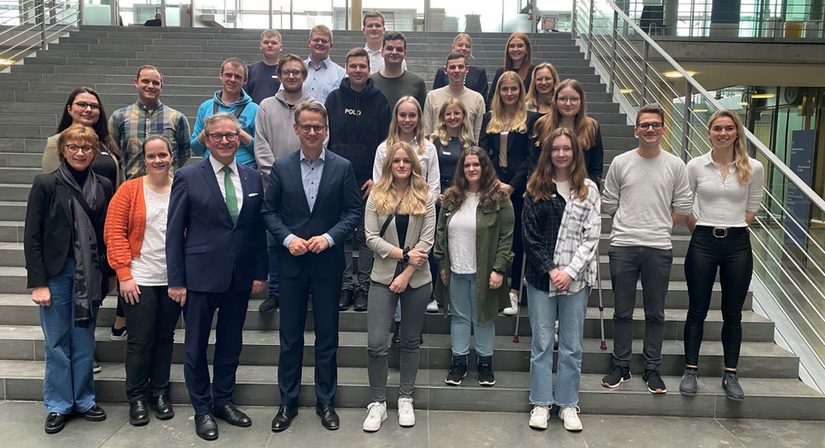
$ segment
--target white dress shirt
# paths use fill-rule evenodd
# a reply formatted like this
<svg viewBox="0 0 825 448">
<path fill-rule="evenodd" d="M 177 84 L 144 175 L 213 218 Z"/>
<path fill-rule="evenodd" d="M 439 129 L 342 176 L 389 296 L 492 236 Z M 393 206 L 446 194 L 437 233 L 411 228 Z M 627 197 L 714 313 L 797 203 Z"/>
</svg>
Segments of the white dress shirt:
<svg viewBox="0 0 825 448">
<path fill-rule="evenodd" d="M 243 193 L 241 181 L 239 176 L 237 163 L 233 157 L 232 162 L 228 165 L 231 170 L 230 178 L 232 181 L 235 188 L 235 193 L 237 200 L 239 215 L 243 205 Z M 216 161 L 214 157 L 210 157 L 209 160 L 212 166 L 222 196 L 226 202 L 225 181 L 224 183 L 225 174 L 222 170 L 224 169 L 224 165 L 217 161 Z"/>
</svg>

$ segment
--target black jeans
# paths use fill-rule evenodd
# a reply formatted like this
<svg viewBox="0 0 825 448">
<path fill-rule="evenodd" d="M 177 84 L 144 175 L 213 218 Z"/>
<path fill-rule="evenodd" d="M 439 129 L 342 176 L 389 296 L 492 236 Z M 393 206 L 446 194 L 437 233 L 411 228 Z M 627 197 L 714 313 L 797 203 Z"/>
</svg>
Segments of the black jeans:
<svg viewBox="0 0 825 448">
<path fill-rule="evenodd" d="M 141 293 L 139 302 L 132 305 L 125 302 L 123 297 L 119 297 L 129 325 L 125 361 L 127 397 L 129 401 L 144 398 L 147 392 L 154 397 L 168 392 L 174 333 L 181 311 L 180 305 L 169 298 L 166 286 L 139 286 Z"/>
<path fill-rule="evenodd" d="M 727 229 L 727 236 L 723 238 L 714 237 L 713 227 L 697 226 L 692 236 L 685 261 L 685 270 L 689 299 L 689 308 L 684 330 L 685 360 L 688 365 L 698 365 L 699 351 L 703 336 L 703 325 L 709 309 L 713 286 L 718 269 L 722 292 L 721 307 L 723 322 L 721 338 L 723 346 L 725 368 L 737 368 L 742 336 L 741 322 L 742 310 L 752 276 L 753 266 L 753 259 L 748 230 L 744 227 Z"/>
</svg>

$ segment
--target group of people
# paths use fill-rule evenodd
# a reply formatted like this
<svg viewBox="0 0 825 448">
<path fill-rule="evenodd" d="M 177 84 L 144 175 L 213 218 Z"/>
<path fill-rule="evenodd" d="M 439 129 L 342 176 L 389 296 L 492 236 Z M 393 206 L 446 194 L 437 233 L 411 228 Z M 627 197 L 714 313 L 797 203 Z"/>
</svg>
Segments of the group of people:
<svg viewBox="0 0 825 448">
<path fill-rule="evenodd" d="M 399 426 L 415 425 L 414 390 L 426 311 L 449 314 L 452 358 L 444 383 L 459 387 L 474 363 L 479 386 L 495 386 L 493 365 L 496 316 L 517 314 L 525 302 L 533 334 L 530 367 L 530 427 L 545 429 L 554 404 L 567 430 L 582 430 L 578 414 L 584 320 L 591 288 L 596 287 L 601 212 L 614 216 L 609 257 L 615 299 L 613 368 L 601 383 L 611 389 L 628 380 L 637 281 L 641 275 L 646 318 L 643 377 L 652 393 L 667 392 L 659 374 L 672 226 L 685 219 L 693 234 L 686 262 L 691 307 L 685 329 L 686 370 L 679 391 L 696 395 L 699 347 L 717 267 L 722 273 L 725 363 L 723 386 L 730 399 L 745 398 L 736 378 L 741 312 L 752 264 L 747 228 L 759 207 L 763 178 L 761 164 L 748 157 L 741 123 L 735 113 L 720 110 L 709 123 L 712 152 L 687 164 L 660 149 L 666 114 L 659 106 L 643 106 L 635 121 L 639 147 L 616 158 L 602 183 L 603 149 L 598 122 L 587 115 L 584 89 L 576 79 L 561 80 L 551 63 L 532 64 L 528 35 L 515 32 L 506 42 L 504 67 L 497 71 L 489 94 L 484 69 L 468 65 L 473 40 L 466 34 L 457 36 L 429 94 L 421 78 L 405 69 L 406 40 L 402 33 L 384 30 L 384 16 L 372 10 L 364 18 L 365 47 L 349 50 L 343 68 L 331 61 L 332 32 L 322 24 L 311 29 L 308 59 L 282 53 L 280 33 L 268 29 L 261 34 L 262 61 L 248 66 L 238 58 L 226 58 L 220 69 L 222 88 L 200 106 L 192 133 L 184 116 L 159 101 L 164 81 L 157 67 L 142 66 L 134 79 L 139 101 L 116 111 L 108 121 L 98 94 L 88 87 L 71 93 L 57 134 L 48 141 L 41 175 L 35 178 L 27 207 L 25 245 L 28 280 L 45 335 L 45 432 L 58 433 L 73 412 L 95 422 L 107 418 L 94 396 L 94 326 L 101 300 L 117 287 L 121 326 L 112 330 L 126 334 L 126 390 L 131 425 L 175 416 L 168 390 L 174 331 L 181 313 L 185 320 L 184 373 L 198 436 L 209 441 L 219 438 L 217 418 L 245 428 L 252 420 L 231 402 L 249 296 L 269 291 L 259 311 L 280 309 L 278 379 L 281 403 L 270 428 L 277 433 L 288 428 L 298 412 L 308 304 L 312 309 L 316 411 L 324 428 L 335 430 L 341 425 L 335 407 L 339 311 L 353 308 L 367 313 L 370 401 L 362 429 L 374 433 L 387 418 L 388 352 L 394 338 L 400 347 Z M 208 368 L 207 346 L 217 310 L 212 377 Z M 559 333 L 557 381 L 552 383 L 555 333 Z M 205 158 L 186 165 L 191 150 Z M 476 356 L 470 358 L 471 335 Z"/>
</svg>

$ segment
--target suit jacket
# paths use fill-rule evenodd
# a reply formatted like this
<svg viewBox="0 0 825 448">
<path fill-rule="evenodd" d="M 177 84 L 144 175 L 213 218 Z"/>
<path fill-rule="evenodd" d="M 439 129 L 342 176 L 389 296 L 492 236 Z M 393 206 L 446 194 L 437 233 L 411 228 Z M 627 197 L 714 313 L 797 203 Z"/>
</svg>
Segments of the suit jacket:
<svg viewBox="0 0 825 448">
<path fill-rule="evenodd" d="M 263 203 L 263 187 L 261 175 L 255 170 L 237 163 L 243 194 L 243 201 L 236 225 L 233 223 L 209 160 L 205 159 L 199 163 L 187 166 L 178 171 L 172 185 L 167 223 L 166 248 L 169 287 L 184 286 L 189 290 L 206 293 L 220 293 L 228 290 L 233 281 L 236 288 L 250 288 L 253 280 L 266 280 L 268 273 L 265 229 L 259 214 Z"/>
<path fill-rule="evenodd" d="M 400 244 L 395 222 L 390 222 L 383 236 L 379 236 L 381 228 L 388 219 L 394 219 L 392 215 L 381 214 L 376 211 L 371 196 L 367 201 L 364 224 L 366 244 L 375 253 L 370 280 L 389 286 L 392 282 L 398 261 L 388 257 L 391 250 L 395 248 L 419 248 L 429 252 L 434 245 L 436 221 L 435 210 L 436 194 L 430 193 L 427 200 L 426 213 L 422 215 L 410 215 L 404 245 Z M 415 270 L 409 281 L 409 287 L 417 288 L 431 282 L 430 266 L 426 265 Z"/>
<path fill-rule="evenodd" d="M 47 286 L 49 278 L 53 277 L 59 273 L 66 261 L 72 241 L 73 227 L 69 188 L 52 173 L 35 176 L 29 196 L 26 213 L 24 240 L 24 251 L 26 262 L 28 288 Z M 108 179 L 90 172 L 88 176 L 96 176 L 101 183 L 103 198 L 94 212 L 96 216 L 92 222 L 99 242 L 103 241 L 103 231 L 108 204 L 113 194 L 113 188 Z M 105 261 L 102 265 L 104 282 L 113 272 Z M 106 246 L 98 248 L 101 261 L 106 259 Z M 82 209 L 79 213 L 86 213 Z"/>
<path fill-rule="evenodd" d="M 309 210 L 302 182 L 299 150 L 276 160 L 270 175 L 263 214 L 267 229 L 278 243 L 278 269 L 281 276 L 294 277 L 306 269 L 314 269 L 326 278 L 340 277 L 345 269 L 344 242 L 362 219 L 362 201 L 359 187 L 356 182 L 353 168 L 349 161 L 327 150 L 317 196 L 312 211 Z M 319 254 L 307 253 L 301 256 L 292 256 L 282 243 L 291 233 L 306 240 L 325 233 L 332 237 L 334 245 Z"/>
<path fill-rule="evenodd" d="M 537 113 L 527 111 L 527 130 L 523 133 L 516 133 L 512 132 L 508 133 L 507 150 L 508 171 L 505 176 L 499 167 L 500 139 L 500 133 L 493 134 L 487 133 L 487 128 L 491 120 L 491 112 L 485 113 L 483 117 L 479 146 L 487 150 L 493 163 L 496 168 L 499 179 L 513 186 L 516 191 L 525 191 L 530 154 L 533 147 L 532 134 L 534 125 L 539 116 Z"/>
</svg>

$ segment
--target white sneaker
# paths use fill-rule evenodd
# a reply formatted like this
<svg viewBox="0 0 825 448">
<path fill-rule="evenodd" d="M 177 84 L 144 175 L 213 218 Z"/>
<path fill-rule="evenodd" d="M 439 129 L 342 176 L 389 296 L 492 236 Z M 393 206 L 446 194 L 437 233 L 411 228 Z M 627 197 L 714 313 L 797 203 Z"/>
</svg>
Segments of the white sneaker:
<svg viewBox="0 0 825 448">
<path fill-rule="evenodd" d="M 511 316 L 517 315 L 519 312 L 519 298 L 515 293 L 510 292 L 509 297 L 511 306 L 504 309 L 503 312 L 504 315 Z"/>
<path fill-rule="evenodd" d="M 366 432 L 375 432 L 379 430 L 383 422 L 388 418 L 386 410 L 386 402 L 373 402 L 368 405 L 368 414 L 363 423 L 363 430 Z"/>
<path fill-rule="evenodd" d="M 548 427 L 549 413 L 549 407 L 541 405 L 535 405 L 530 413 L 530 418 L 529 425 L 531 428 L 544 430 Z"/>
<path fill-rule="evenodd" d="M 415 425 L 415 417 L 413 403 L 413 398 L 403 397 L 398 399 L 398 422 L 401 427 L 411 427 Z"/>
<path fill-rule="evenodd" d="M 436 313 L 439 311 L 438 304 L 436 300 L 433 300 L 427 304 L 426 311 L 429 313 Z"/>
<path fill-rule="evenodd" d="M 582 424 L 577 414 L 580 412 L 579 407 L 575 406 L 573 407 L 564 407 L 560 409 L 559 414 L 559 418 L 563 421 L 565 429 L 569 431 L 582 431 Z"/>
</svg>

